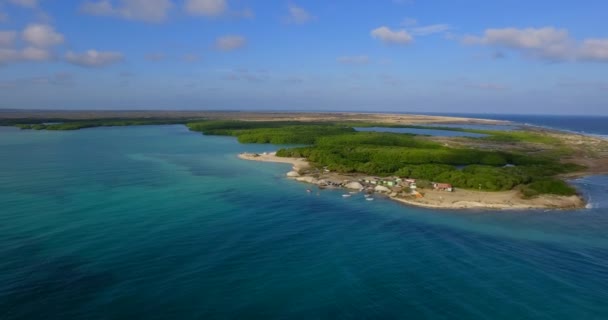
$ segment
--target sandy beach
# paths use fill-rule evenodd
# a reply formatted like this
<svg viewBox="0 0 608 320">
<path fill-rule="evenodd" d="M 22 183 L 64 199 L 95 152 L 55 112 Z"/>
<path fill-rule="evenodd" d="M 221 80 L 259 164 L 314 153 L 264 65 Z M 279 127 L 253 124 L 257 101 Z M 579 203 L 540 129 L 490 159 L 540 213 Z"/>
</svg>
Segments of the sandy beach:
<svg viewBox="0 0 608 320">
<path fill-rule="evenodd" d="M 259 161 L 264 162 L 287 163 L 293 165 L 292 169 L 296 172 L 299 172 L 306 169 L 310 167 L 309 163 L 306 159 L 302 158 L 290 158 L 280 157 L 276 156 L 276 152 L 269 153 L 264 153 L 260 154 L 250 153 L 242 153 L 237 156 L 240 158 L 246 160 Z"/>
<path fill-rule="evenodd" d="M 537 209 L 561 209 L 584 208 L 585 202 L 580 196 L 569 196 L 543 195 L 528 199 L 522 198 L 518 191 L 487 192 L 461 189 L 457 189 L 453 192 L 437 191 L 429 189 L 418 190 L 424 195 L 422 198 L 397 196 L 386 194 L 391 199 L 409 205 L 439 209 L 489 209 L 512 210 Z M 314 184 L 327 179 L 345 181 L 358 181 L 360 177 L 356 175 L 345 175 L 330 173 L 315 177 L 305 172 L 311 166 L 305 158 L 292 158 L 278 157 L 275 152 L 262 154 L 243 153 L 238 156 L 242 159 L 253 161 L 284 163 L 293 164 L 293 170 L 286 175 L 297 181 Z"/>
<path fill-rule="evenodd" d="M 583 200 L 577 196 L 568 196 L 568 197 L 549 195 L 544 195 L 528 199 L 521 198 L 518 191 L 513 190 L 500 192 L 483 192 L 459 189 L 453 192 L 446 192 L 430 190 L 424 190 L 424 197 L 419 199 L 413 198 L 405 198 L 391 197 L 391 199 L 407 204 L 412 205 L 430 208 L 449 209 L 498 209 L 513 210 L 536 209 L 563 209 L 582 208 L 585 204 Z"/>
</svg>

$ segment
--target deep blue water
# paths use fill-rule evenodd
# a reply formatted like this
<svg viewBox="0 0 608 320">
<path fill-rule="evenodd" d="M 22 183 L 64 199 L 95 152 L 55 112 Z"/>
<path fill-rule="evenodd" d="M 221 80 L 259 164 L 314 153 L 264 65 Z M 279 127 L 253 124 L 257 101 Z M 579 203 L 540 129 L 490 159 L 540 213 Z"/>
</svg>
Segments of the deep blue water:
<svg viewBox="0 0 608 320">
<path fill-rule="evenodd" d="M 239 144 L 230 137 L 209 137 L 187 131 L 183 126 L 145 126 L 139 127 L 96 128 L 77 131 L 21 131 L 0 126 L 0 319 L 224 319 L 228 318 L 301 319 L 367 318 L 488 319 L 608 319 L 608 177 L 592 177 L 574 181 L 591 201 L 593 209 L 569 211 L 496 212 L 492 211 L 439 211 L 411 207 L 381 199 L 369 202 L 358 196 L 343 200 L 341 191 L 304 192 L 309 186 L 284 179 L 290 165 L 240 161 L 235 155 L 243 151 L 267 152 L 277 147 Z"/>
<path fill-rule="evenodd" d="M 486 119 L 502 120 L 511 121 L 518 123 L 539 126 L 556 129 L 596 135 L 600 135 L 608 137 L 608 116 L 600 116 L 546 115 L 512 115 L 490 114 L 445 114 L 448 115 L 453 115 Z"/>
</svg>

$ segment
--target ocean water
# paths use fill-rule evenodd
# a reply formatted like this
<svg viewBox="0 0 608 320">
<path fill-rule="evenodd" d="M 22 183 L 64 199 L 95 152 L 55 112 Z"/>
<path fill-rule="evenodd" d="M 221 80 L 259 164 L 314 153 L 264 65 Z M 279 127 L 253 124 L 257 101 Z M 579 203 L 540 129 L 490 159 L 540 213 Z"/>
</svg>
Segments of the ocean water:
<svg viewBox="0 0 608 320">
<path fill-rule="evenodd" d="M 517 123 L 544 127 L 568 131 L 602 136 L 608 139 L 608 116 L 591 116 L 559 115 L 515 115 L 493 114 L 445 114 L 448 115 L 470 117 L 485 119 L 503 120 L 510 121 Z"/>
<path fill-rule="evenodd" d="M 573 211 L 443 211 L 410 207 L 379 198 L 370 203 L 358 195 L 344 200 L 341 191 L 304 192 L 309 186 L 283 178 L 290 165 L 241 161 L 235 155 L 244 151 L 271 151 L 277 147 L 239 144 L 230 137 L 209 137 L 187 131 L 184 126 L 147 126 L 137 127 L 98 128 L 67 132 L 25 131 L 0 126 L 0 319 L 232 319 L 251 318 L 276 319 L 342 319 L 355 318 L 406 319 L 608 319 L 608 176 L 590 177 L 574 181 L 589 199 L 593 208 Z"/>
</svg>

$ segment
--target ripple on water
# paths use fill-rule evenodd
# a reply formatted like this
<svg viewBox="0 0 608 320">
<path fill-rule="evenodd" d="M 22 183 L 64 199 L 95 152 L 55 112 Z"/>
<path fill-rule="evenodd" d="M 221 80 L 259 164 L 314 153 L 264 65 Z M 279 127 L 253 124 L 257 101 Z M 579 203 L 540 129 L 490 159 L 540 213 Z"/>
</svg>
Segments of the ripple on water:
<svg viewBox="0 0 608 320">
<path fill-rule="evenodd" d="M 607 177 L 593 177 L 574 182 L 592 199 L 593 209 L 553 212 L 438 211 L 407 206 L 378 197 L 373 203 L 357 195 L 345 200 L 340 189 L 306 193 L 308 186 L 283 178 L 289 166 L 240 161 L 235 156 L 238 152 L 268 150 L 268 146 L 240 146 L 234 139 L 210 137 L 188 132 L 177 126 L 106 128 L 73 132 L 49 139 L 41 132 L 29 132 L 27 138 L 14 136 L 10 147 L 0 152 L 0 279 L 0 318 L 33 319 L 97 318 L 241 318 L 247 316 L 269 318 L 428 318 L 542 318 L 559 319 L 604 318 L 608 296 L 608 244 L 605 196 L 608 184 Z M 21 135 L 20 131 L 3 132 L 0 140 L 11 140 L 5 135 Z M 35 161 L 30 154 L 34 149 L 49 151 L 37 153 Z M 82 145 L 88 143 L 84 156 Z"/>
</svg>

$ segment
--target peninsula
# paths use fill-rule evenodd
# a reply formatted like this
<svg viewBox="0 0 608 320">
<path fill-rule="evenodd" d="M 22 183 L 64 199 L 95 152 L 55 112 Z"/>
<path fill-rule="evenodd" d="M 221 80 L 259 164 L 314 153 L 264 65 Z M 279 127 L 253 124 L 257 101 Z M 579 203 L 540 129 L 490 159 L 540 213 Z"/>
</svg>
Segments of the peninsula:
<svg viewBox="0 0 608 320">
<path fill-rule="evenodd" d="M 367 193 L 381 193 L 395 200 L 418 206 L 455 209 L 474 208 L 521 209 L 536 208 L 583 208 L 586 202 L 566 180 L 571 178 L 594 174 L 608 173 L 608 141 L 600 138 L 492 120 L 420 115 L 343 113 L 185 112 L 145 112 L 137 111 L 115 112 L 16 112 L 0 112 L 0 124 L 17 126 L 23 129 L 50 130 L 73 130 L 102 126 L 184 124 L 191 130 L 208 135 L 234 136 L 242 143 L 265 143 L 283 146 L 274 154 L 241 154 L 241 159 L 289 163 L 295 167 L 287 176 L 299 181 L 316 184 L 321 188 L 343 187 Z M 452 134 L 431 135 L 427 132 L 438 131 Z"/>
<path fill-rule="evenodd" d="M 416 179 L 404 179 L 397 177 L 370 177 L 362 174 L 350 173 L 335 173 L 328 170 L 314 170 L 305 158 L 295 158 L 277 157 L 275 152 L 262 154 L 244 153 L 237 155 L 243 160 L 293 164 L 292 171 L 287 172 L 286 176 L 297 181 L 316 185 L 320 188 L 342 188 L 360 192 L 367 195 L 377 193 L 381 194 L 391 199 L 410 205 L 430 208 L 445 209 L 507 209 L 511 210 L 530 209 L 556 209 L 581 208 L 585 206 L 584 199 L 577 195 L 566 195 L 542 194 L 532 197 L 524 197 L 519 190 L 498 191 L 494 192 L 462 189 L 448 191 L 442 190 L 437 190 L 430 184 L 427 188 L 411 189 L 416 183 Z"/>
</svg>

